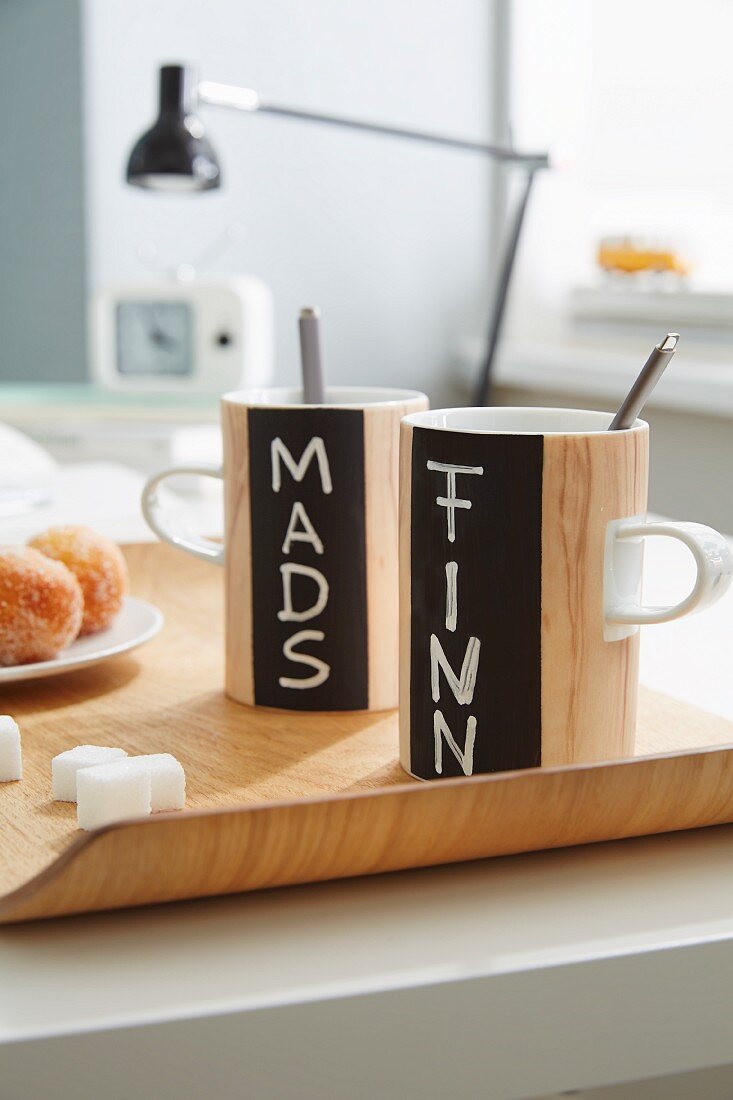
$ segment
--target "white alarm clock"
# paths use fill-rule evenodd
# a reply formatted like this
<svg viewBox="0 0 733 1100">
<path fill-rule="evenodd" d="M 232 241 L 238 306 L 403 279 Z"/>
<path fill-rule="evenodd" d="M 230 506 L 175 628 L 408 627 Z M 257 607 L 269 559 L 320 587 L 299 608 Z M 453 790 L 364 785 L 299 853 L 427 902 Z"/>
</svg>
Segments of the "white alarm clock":
<svg viewBox="0 0 733 1100">
<path fill-rule="evenodd" d="M 261 386 L 271 381 L 274 365 L 273 298 L 267 285 L 252 275 L 185 282 L 159 280 L 105 287 L 96 294 L 92 303 L 90 337 L 93 378 L 105 387 L 132 392 L 218 393 L 244 386 Z"/>
</svg>

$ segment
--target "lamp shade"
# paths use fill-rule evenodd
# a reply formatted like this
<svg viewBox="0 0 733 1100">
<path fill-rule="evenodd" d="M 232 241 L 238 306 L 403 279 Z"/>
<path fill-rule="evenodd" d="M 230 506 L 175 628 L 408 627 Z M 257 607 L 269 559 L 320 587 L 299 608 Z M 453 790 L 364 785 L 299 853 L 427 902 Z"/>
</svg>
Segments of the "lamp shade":
<svg viewBox="0 0 733 1100">
<path fill-rule="evenodd" d="M 159 115 L 153 126 L 142 135 L 133 148 L 128 161 L 126 176 L 128 183 L 147 189 L 168 192 L 198 192 L 220 187 L 220 169 L 216 155 L 205 135 L 203 124 L 196 114 L 198 96 L 196 74 L 189 66 L 167 65 L 160 68 L 160 92 Z"/>
</svg>

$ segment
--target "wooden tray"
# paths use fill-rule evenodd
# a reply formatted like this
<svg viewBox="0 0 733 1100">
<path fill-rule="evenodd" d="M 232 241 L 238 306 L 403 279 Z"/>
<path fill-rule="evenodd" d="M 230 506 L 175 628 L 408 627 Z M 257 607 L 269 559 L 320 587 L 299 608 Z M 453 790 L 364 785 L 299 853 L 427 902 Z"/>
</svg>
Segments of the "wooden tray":
<svg viewBox="0 0 733 1100">
<path fill-rule="evenodd" d="M 222 693 L 221 571 L 161 545 L 127 547 L 134 593 L 155 602 L 166 614 L 167 625 L 155 641 L 135 655 L 55 678 L 13 685 L 1 692 L 0 711 L 17 716 L 23 731 L 25 774 L 23 782 L 0 785 L 0 923 L 336 878 L 722 823 L 733 821 L 733 724 L 662 697 L 641 693 L 639 753 L 662 754 L 615 763 L 536 770 L 422 784 L 408 779 L 398 766 L 396 714 L 317 715 L 247 709 L 228 700 Z M 75 830 L 75 807 L 50 801 L 50 759 L 61 750 L 83 742 L 120 745 L 132 752 L 172 751 L 182 760 L 188 775 L 188 810 L 85 834 Z"/>
</svg>

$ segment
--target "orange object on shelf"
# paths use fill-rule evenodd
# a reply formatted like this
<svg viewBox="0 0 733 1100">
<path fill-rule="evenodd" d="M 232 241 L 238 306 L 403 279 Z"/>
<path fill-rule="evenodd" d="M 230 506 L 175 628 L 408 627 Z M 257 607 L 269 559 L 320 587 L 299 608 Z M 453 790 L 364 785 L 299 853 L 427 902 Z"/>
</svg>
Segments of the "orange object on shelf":
<svg viewBox="0 0 733 1100">
<path fill-rule="evenodd" d="M 688 275 L 689 267 L 672 248 L 652 248 L 630 238 L 622 239 L 603 239 L 599 244 L 596 258 L 600 267 L 607 271 L 628 274 L 651 271 L 656 272 L 670 272 L 680 275 Z"/>
</svg>

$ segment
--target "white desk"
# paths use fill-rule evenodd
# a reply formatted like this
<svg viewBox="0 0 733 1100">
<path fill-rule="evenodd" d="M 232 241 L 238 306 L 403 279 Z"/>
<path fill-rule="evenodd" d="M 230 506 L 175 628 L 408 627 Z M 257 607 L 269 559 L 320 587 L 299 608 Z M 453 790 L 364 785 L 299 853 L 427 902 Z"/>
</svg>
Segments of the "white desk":
<svg viewBox="0 0 733 1100">
<path fill-rule="evenodd" d="M 6 928 L 0 937 L 0 1100 L 133 1100 L 214 1100 L 340 1100 L 525 1097 L 733 1062 L 733 826 L 268 893 Z M 733 595 L 699 619 L 646 630 L 644 681 L 733 717 Z M 669 597 L 676 549 L 658 540 L 650 544 L 647 596 Z M 126 514 L 137 538 L 133 484 L 116 498 L 115 537 Z"/>
</svg>

